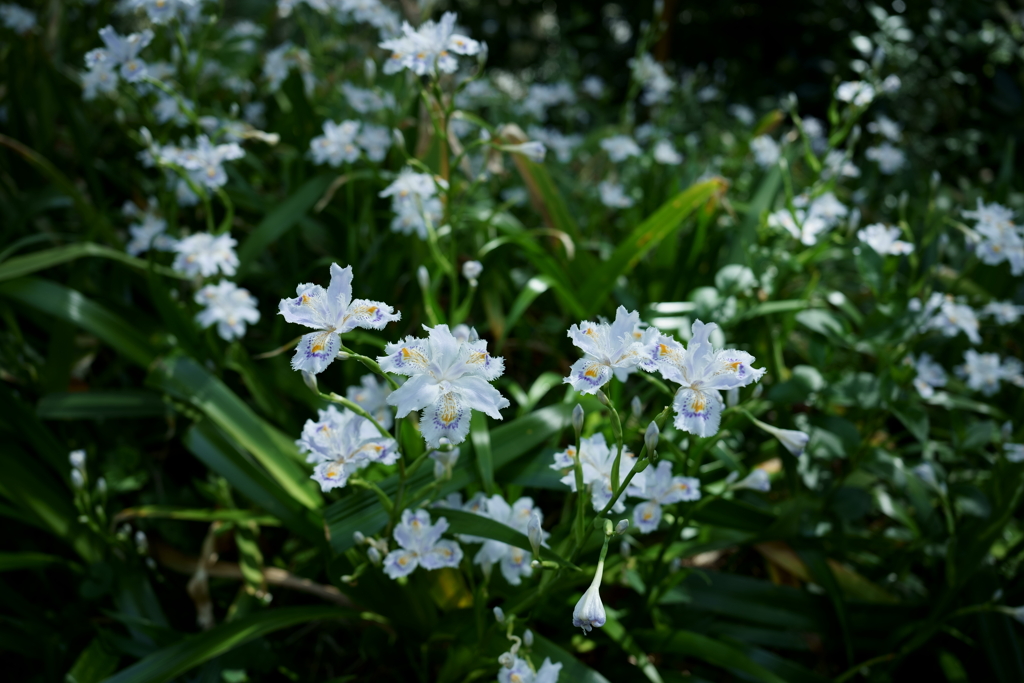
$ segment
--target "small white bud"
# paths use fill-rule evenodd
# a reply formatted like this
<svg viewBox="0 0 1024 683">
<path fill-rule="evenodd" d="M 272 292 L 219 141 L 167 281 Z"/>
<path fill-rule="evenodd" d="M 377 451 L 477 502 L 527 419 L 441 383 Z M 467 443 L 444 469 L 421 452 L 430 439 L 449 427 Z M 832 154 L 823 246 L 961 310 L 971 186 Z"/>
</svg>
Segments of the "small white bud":
<svg viewBox="0 0 1024 683">
<path fill-rule="evenodd" d="M 475 287 L 477 280 L 483 270 L 481 262 L 473 260 L 464 263 L 462 269 L 462 275 Z"/>
<path fill-rule="evenodd" d="M 635 395 L 631 400 L 631 411 L 634 417 L 638 419 L 641 417 L 643 407 L 639 397 Z"/>
<path fill-rule="evenodd" d="M 511 652 L 506 652 L 499 656 L 498 661 L 500 665 L 507 669 L 511 669 L 514 665 L 515 658 Z"/>
<path fill-rule="evenodd" d="M 138 554 L 146 554 L 148 550 L 148 539 L 145 533 L 141 530 L 137 530 L 134 536 L 134 540 Z"/>
<path fill-rule="evenodd" d="M 655 421 L 651 421 L 645 432 L 644 440 L 647 451 L 649 457 L 652 457 L 659 441 L 660 435 L 660 431 Z"/>
<path fill-rule="evenodd" d="M 364 534 L 358 530 L 353 533 L 353 542 L 357 545 L 361 545 L 366 542 L 366 538 Z"/>
<path fill-rule="evenodd" d="M 535 509 L 531 514 L 527 526 L 528 537 L 533 551 L 534 556 L 539 558 L 541 554 L 541 544 L 543 540 L 543 533 L 541 519 L 539 512 Z"/>
<path fill-rule="evenodd" d="M 80 449 L 69 452 L 69 461 L 72 467 L 80 470 L 84 469 L 86 462 L 86 452 L 81 449 Z"/>
<path fill-rule="evenodd" d="M 599 563 L 593 582 L 577 603 L 574 609 L 572 622 L 574 627 L 582 628 L 585 636 L 595 627 L 603 627 L 606 622 L 606 615 L 599 591 L 603 570 L 603 563 Z"/>
<path fill-rule="evenodd" d="M 629 559 L 631 552 L 631 547 L 628 541 L 624 540 L 620 542 L 620 553 L 621 557 L 625 560 Z"/>
<path fill-rule="evenodd" d="M 572 415 L 572 424 L 575 431 L 578 435 L 582 432 L 585 414 L 581 405 L 577 404 L 573 410 Z"/>
<path fill-rule="evenodd" d="M 85 483 L 84 476 L 81 470 L 77 469 L 72 469 L 70 473 L 71 482 L 74 488 L 79 490 L 83 488 Z"/>
<path fill-rule="evenodd" d="M 429 289 L 430 285 L 430 276 L 428 271 L 426 267 L 421 265 L 417 270 L 417 279 L 419 284 L 421 288 L 425 290 Z"/>
<path fill-rule="evenodd" d="M 621 519 L 615 527 L 615 534 L 620 535 L 625 532 L 629 525 L 629 519 Z"/>
<path fill-rule="evenodd" d="M 319 394 L 318 384 L 316 376 L 303 369 L 301 373 L 302 378 L 306 386 L 313 392 Z"/>
<path fill-rule="evenodd" d="M 505 616 L 503 611 L 500 606 L 495 606 L 493 609 L 493 613 L 496 620 L 499 624 L 505 623 Z"/>
<path fill-rule="evenodd" d="M 523 642 L 526 647 L 532 647 L 534 640 L 534 635 L 531 629 L 527 629 L 523 636 Z"/>
<path fill-rule="evenodd" d="M 367 556 L 370 562 L 375 566 L 380 566 L 382 561 L 382 557 L 379 550 L 375 547 L 371 547 L 367 551 Z"/>
<path fill-rule="evenodd" d="M 105 496 L 107 492 L 107 484 L 104 477 L 99 477 L 96 482 L 96 492 L 101 496 Z"/>
</svg>

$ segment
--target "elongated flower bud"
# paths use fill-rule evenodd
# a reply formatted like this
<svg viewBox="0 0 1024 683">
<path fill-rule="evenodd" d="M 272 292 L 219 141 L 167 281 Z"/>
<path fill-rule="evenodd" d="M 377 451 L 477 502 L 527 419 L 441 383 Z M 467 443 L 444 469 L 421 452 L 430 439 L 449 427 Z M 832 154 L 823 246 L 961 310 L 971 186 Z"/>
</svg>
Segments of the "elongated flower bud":
<svg viewBox="0 0 1024 683">
<path fill-rule="evenodd" d="M 318 383 L 315 375 L 305 370 L 302 370 L 301 373 L 302 378 L 306 386 L 313 392 L 319 394 Z"/>
<path fill-rule="evenodd" d="M 631 400 L 631 411 L 634 417 L 638 419 L 641 417 L 643 408 L 639 396 L 634 396 Z"/>
<path fill-rule="evenodd" d="M 658 444 L 660 436 L 660 431 L 655 421 L 651 421 L 645 432 L 644 440 L 648 455 L 652 457 Z"/>
<path fill-rule="evenodd" d="M 621 519 L 615 527 L 615 534 L 620 535 L 625 532 L 629 525 L 629 519 Z"/>
<path fill-rule="evenodd" d="M 107 491 L 107 484 L 104 477 L 99 477 L 96 482 L 96 492 L 101 496 L 106 495 Z"/>
<path fill-rule="evenodd" d="M 80 449 L 69 452 L 69 461 L 72 466 L 73 467 L 80 470 L 84 469 L 86 460 L 86 452 Z"/>
<path fill-rule="evenodd" d="M 425 266 L 420 265 L 417 270 L 417 279 L 419 284 L 421 288 L 425 290 L 430 287 L 430 278 L 429 273 Z"/>
<path fill-rule="evenodd" d="M 778 439 L 789 452 L 796 457 L 798 457 L 803 454 L 809 440 L 809 436 L 807 433 L 797 430 L 780 429 L 755 419 L 755 424 L 760 428 Z"/>
<path fill-rule="evenodd" d="M 573 613 L 573 626 L 581 628 L 586 636 L 594 627 L 603 627 L 606 622 L 606 615 L 599 591 L 601 581 L 603 573 L 603 562 L 600 562 L 591 585 L 576 604 Z"/>
<path fill-rule="evenodd" d="M 573 410 L 572 415 L 572 424 L 577 436 L 582 432 L 585 414 L 581 405 L 577 404 Z"/>
<path fill-rule="evenodd" d="M 493 609 L 493 613 L 496 620 L 499 624 L 503 624 L 505 621 L 505 616 L 503 611 L 500 606 L 495 606 Z"/>
<path fill-rule="evenodd" d="M 72 469 L 70 473 L 71 482 L 75 489 L 82 489 L 84 486 L 84 476 L 81 470 L 77 469 Z"/>
<path fill-rule="evenodd" d="M 353 542 L 357 545 L 363 545 L 366 541 L 365 535 L 359 531 L 355 531 L 353 534 Z"/>
<path fill-rule="evenodd" d="M 371 563 L 375 566 L 380 566 L 382 561 L 382 557 L 380 551 L 375 547 L 370 547 L 367 551 L 367 556 Z"/>
<path fill-rule="evenodd" d="M 532 647 L 534 640 L 534 635 L 531 629 L 527 629 L 523 636 L 523 642 L 526 647 Z"/>
<path fill-rule="evenodd" d="M 534 509 L 529 519 L 527 527 L 528 537 L 535 557 L 540 558 L 543 535 L 540 514 Z"/>
</svg>

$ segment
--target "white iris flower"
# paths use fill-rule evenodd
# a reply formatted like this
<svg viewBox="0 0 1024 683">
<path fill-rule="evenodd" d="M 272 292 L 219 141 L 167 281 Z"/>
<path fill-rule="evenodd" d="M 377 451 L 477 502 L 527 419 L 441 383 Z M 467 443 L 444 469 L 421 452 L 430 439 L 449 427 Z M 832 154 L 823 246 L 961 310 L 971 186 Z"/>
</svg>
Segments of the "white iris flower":
<svg viewBox="0 0 1024 683">
<path fill-rule="evenodd" d="M 207 285 L 198 291 L 195 296 L 195 301 L 205 307 L 196 317 L 197 322 L 205 329 L 216 324 L 219 336 L 227 342 L 245 336 L 246 324 L 256 324 L 260 318 L 257 299 L 247 290 L 228 280 L 223 280 L 219 283 Z"/>
<path fill-rule="evenodd" d="M 355 403 L 372 415 L 379 424 L 386 429 L 390 429 L 393 423 L 392 411 L 387 404 L 387 398 L 391 392 L 390 385 L 373 374 L 368 374 L 361 377 L 360 385 L 349 386 L 346 390 L 346 397 Z"/>
<path fill-rule="evenodd" d="M 692 326 L 692 337 L 686 350 L 673 338 L 663 335 L 651 346 L 651 355 L 664 379 L 682 384 L 677 392 L 673 404 L 676 415 L 674 423 L 678 429 L 703 437 L 711 436 L 718 432 L 724 405 L 720 392 L 746 386 L 760 379 L 766 370 L 753 368 L 754 357 L 743 351 L 733 349 L 715 350 L 708 337 L 718 326 L 713 323 L 705 324 L 698 319 Z"/>
<path fill-rule="evenodd" d="M 613 372 L 621 379 L 638 366 L 650 372 L 657 368 L 644 349 L 657 338 L 658 332 L 656 328 L 641 329 L 639 315 L 636 311 L 630 312 L 620 305 L 616 312 L 616 317 L 613 323 L 598 323 L 583 321 L 578 325 L 572 325 L 568 331 L 568 335 L 576 346 L 584 352 L 584 356 L 573 364 L 568 377 L 562 380 L 583 394 L 594 394 L 611 379 Z"/>
<path fill-rule="evenodd" d="M 611 473 L 615 458 L 615 452 L 608 445 L 603 434 L 597 433 L 590 437 L 582 438 L 580 444 L 580 458 L 584 485 L 590 489 L 593 509 L 598 512 L 607 505 L 613 494 L 611 483 Z M 569 446 L 565 451 L 555 454 L 552 469 L 567 471 L 560 482 L 569 486 L 572 491 L 576 492 L 576 482 L 573 470 L 577 456 L 576 446 Z M 620 464 L 620 484 L 631 471 L 637 462 L 636 457 L 624 448 L 622 452 Z M 626 495 L 639 496 L 647 473 L 641 473 L 634 477 L 626 491 Z M 610 510 L 620 514 L 626 508 L 621 496 Z"/>
<path fill-rule="evenodd" d="M 317 331 L 303 335 L 292 359 L 292 368 L 319 375 L 335 358 L 341 346 L 341 335 L 358 327 L 366 329 L 382 329 L 388 322 L 397 321 L 402 316 L 385 303 L 361 299 L 352 299 L 352 270 L 350 265 L 343 269 L 335 263 L 330 267 L 331 281 L 327 289 L 311 283 L 299 284 L 296 289 L 297 297 L 282 299 L 279 304 L 279 313 L 289 322 L 312 328 Z"/>
<path fill-rule="evenodd" d="M 454 541 L 440 539 L 449 526 L 447 520 L 443 517 L 439 518 L 436 523 L 431 524 L 428 512 L 422 509 L 415 512 L 407 509 L 402 512 L 401 522 L 394 529 L 393 536 L 401 548 L 390 552 L 384 559 L 384 571 L 392 579 L 408 575 L 419 566 L 430 571 L 445 567 L 457 567 L 463 556 L 462 548 Z"/>
<path fill-rule="evenodd" d="M 385 350 L 387 355 L 377 358 L 384 371 L 411 377 L 406 383 L 388 397 L 388 403 L 397 407 L 397 417 L 403 417 L 412 411 L 425 409 L 420 424 L 422 434 L 429 448 L 438 448 L 441 438 L 447 438 L 452 445 L 462 443 L 469 431 L 471 410 L 478 410 L 497 420 L 503 419 L 499 411 L 510 404 L 490 383 L 503 373 L 504 360 L 489 354 L 485 340 L 460 342 L 446 325 L 442 324 L 432 328 L 424 326 L 429 336 L 425 339 L 407 338 L 401 343 L 389 343 Z"/>
<path fill-rule="evenodd" d="M 509 584 L 516 586 L 521 585 L 521 577 L 529 577 L 532 573 L 531 563 L 533 556 L 529 551 L 492 539 L 472 539 L 484 542 L 474 558 L 474 563 L 489 567 L 498 564 L 502 574 Z M 533 498 L 525 497 L 521 498 L 511 505 L 498 494 L 487 499 L 479 514 L 524 533 L 528 533 L 529 521 L 535 515 L 542 519 L 542 514 L 539 508 L 534 508 Z M 548 534 L 541 531 L 539 538 L 542 544 Z"/>
<path fill-rule="evenodd" d="M 545 658 L 540 668 L 534 671 L 529 663 L 516 655 L 510 668 L 502 667 L 498 673 L 498 683 L 557 683 L 563 665 L 559 663 L 552 663 L 550 658 Z"/>
<path fill-rule="evenodd" d="M 392 52 L 391 56 L 383 68 L 384 73 L 391 74 L 406 68 L 421 76 L 436 71 L 453 74 L 458 68 L 458 63 L 453 54 L 464 55 L 476 55 L 480 50 L 480 44 L 476 41 L 455 32 L 456 13 L 446 12 L 438 23 L 428 19 L 415 30 L 407 21 L 402 24 L 402 36 L 381 42 L 379 46 Z"/>
<path fill-rule="evenodd" d="M 345 486 L 349 477 L 356 472 L 375 462 L 386 465 L 394 464 L 399 456 L 395 439 L 384 438 L 370 421 L 346 409 L 339 411 L 332 405 L 325 410 L 319 410 L 319 421 L 307 420 L 300 438 L 295 442 L 301 452 L 307 453 L 307 462 L 317 465 L 311 478 L 319 483 L 324 492 Z"/>
<path fill-rule="evenodd" d="M 648 472 L 634 495 L 647 500 L 636 506 L 633 513 L 634 524 L 639 528 L 640 533 L 646 534 L 656 530 L 662 517 L 662 506 L 682 501 L 695 501 L 700 499 L 701 495 L 699 479 L 682 476 L 672 476 L 672 463 L 662 460 L 654 471 Z"/>
</svg>

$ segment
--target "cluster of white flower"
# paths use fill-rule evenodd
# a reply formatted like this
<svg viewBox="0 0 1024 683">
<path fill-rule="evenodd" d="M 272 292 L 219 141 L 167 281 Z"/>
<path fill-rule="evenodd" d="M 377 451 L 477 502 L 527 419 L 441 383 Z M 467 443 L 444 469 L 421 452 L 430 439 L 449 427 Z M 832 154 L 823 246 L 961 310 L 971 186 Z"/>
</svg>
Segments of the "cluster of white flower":
<svg viewBox="0 0 1024 683">
<path fill-rule="evenodd" d="M 599 144 L 602 149 L 607 153 L 610 160 L 614 163 L 620 163 L 632 157 L 638 157 L 642 154 L 642 150 L 633 138 L 627 135 L 621 134 L 602 139 Z"/>
<path fill-rule="evenodd" d="M 392 197 L 392 211 L 396 214 L 391 223 L 391 230 L 401 234 L 416 234 L 425 241 L 429 236 L 428 224 L 436 228 L 443 215 L 443 205 L 437 195 L 438 186 L 447 189 L 447 185 L 442 179 L 423 173 L 417 173 L 406 166 L 390 185 L 380 192 L 380 197 Z"/>
<path fill-rule="evenodd" d="M 754 156 L 755 161 L 761 168 L 768 168 L 776 165 L 781 157 L 781 148 L 775 140 L 767 135 L 761 135 L 752 139 L 750 143 L 750 149 Z"/>
<path fill-rule="evenodd" d="M 566 163 L 570 160 L 575 149 L 582 143 L 583 139 L 581 135 L 575 134 L 566 135 L 553 128 L 541 128 L 537 126 L 532 126 L 527 130 L 531 138 L 540 142 L 553 151 L 559 162 Z"/>
<path fill-rule="evenodd" d="M 979 353 L 971 348 L 964 353 L 964 364 L 956 368 L 957 374 L 965 379 L 968 387 L 972 390 L 981 392 L 984 396 L 991 396 L 998 392 L 1001 382 L 1005 381 L 1020 387 L 1024 387 L 1024 365 L 1018 358 L 1008 357 L 1002 360 L 997 353 Z"/>
<path fill-rule="evenodd" d="M 235 248 L 237 241 L 229 234 L 213 235 L 209 233 L 196 233 L 177 241 L 173 248 L 176 255 L 172 267 L 176 270 L 192 277 L 211 277 L 219 272 L 227 276 L 234 276 L 239 263 Z"/>
<path fill-rule="evenodd" d="M 349 386 L 346 390 L 346 397 L 369 413 L 384 429 L 390 429 L 393 424 L 393 416 L 391 408 L 387 403 L 387 398 L 391 392 L 389 385 L 385 382 L 378 379 L 376 375 L 368 374 L 361 377 L 360 385 Z"/>
<path fill-rule="evenodd" d="M 407 69 L 420 76 L 430 73 L 454 73 L 458 68 L 458 62 L 454 55 L 476 55 L 480 50 L 480 43 L 463 35 L 455 33 L 456 14 L 451 12 L 446 12 L 438 23 L 428 19 L 415 29 L 407 22 L 402 23 L 402 36 L 379 43 L 381 48 L 391 51 L 391 55 L 383 69 L 384 73 L 390 74 Z"/>
<path fill-rule="evenodd" d="M 173 251 L 176 241 L 166 234 L 167 222 L 156 211 L 157 204 L 155 196 L 148 199 L 148 207 L 144 210 L 139 209 L 135 203 L 128 201 L 123 205 L 122 212 L 126 217 L 136 219 L 136 222 L 129 225 L 130 240 L 126 246 L 126 252 L 133 256 L 138 256 L 151 249 L 162 251 Z"/>
<path fill-rule="evenodd" d="M 350 120 L 339 122 L 325 121 L 323 125 L 323 135 L 313 138 L 310 143 L 310 155 L 315 164 L 328 164 L 333 167 L 337 167 L 342 163 L 353 163 L 364 153 L 371 161 L 378 162 L 383 160 L 391 144 L 391 134 L 387 127 Z"/>
<path fill-rule="evenodd" d="M 20 6 L 12 3 L 2 3 L 0 6 L 0 22 L 7 28 L 20 35 L 26 35 L 32 31 L 37 25 L 37 19 L 35 13 Z"/>
<path fill-rule="evenodd" d="M 155 24 L 166 24 L 176 19 L 187 24 L 194 23 L 200 15 L 202 0 L 128 0 L 127 4 L 130 8 L 143 10 L 151 22 Z"/>
<path fill-rule="evenodd" d="M 865 152 L 865 157 L 877 163 L 882 174 L 889 175 L 894 174 L 904 167 L 906 163 L 906 156 L 903 151 L 888 142 L 883 142 L 877 146 L 867 148 Z"/>
<path fill-rule="evenodd" d="M 359 114 L 369 114 L 381 111 L 390 111 L 395 109 L 396 103 L 394 95 L 389 92 L 383 92 L 373 89 L 360 88 L 349 82 L 343 82 L 340 87 L 348 105 Z"/>
<path fill-rule="evenodd" d="M 449 526 L 446 518 L 441 517 L 431 525 L 429 513 L 422 509 L 415 511 L 407 509 L 402 512 L 401 522 L 394 527 L 393 536 L 400 548 L 390 552 L 384 559 L 384 572 L 393 579 L 409 575 L 419 566 L 427 570 L 434 570 L 446 567 L 457 567 L 462 559 L 463 553 L 458 543 L 440 538 Z"/>
<path fill-rule="evenodd" d="M 196 320 L 202 328 L 206 329 L 216 324 L 219 336 L 227 342 L 243 337 L 246 331 L 246 324 L 256 324 L 260 318 L 257 299 L 245 289 L 228 280 L 223 280 L 217 284 L 206 285 L 195 294 L 195 302 L 205 307 L 196 316 Z"/>
<path fill-rule="evenodd" d="M 806 245 L 812 245 L 818 242 L 820 236 L 835 227 L 850 211 L 832 192 L 825 192 L 812 200 L 806 194 L 795 197 L 793 201 L 794 211 L 784 208 L 774 212 L 768 216 L 768 226 L 782 228 Z"/>
<path fill-rule="evenodd" d="M 982 342 L 979 332 L 980 325 L 975 311 L 967 304 L 957 300 L 951 295 L 934 292 L 922 307 L 920 302 L 915 299 L 910 302 L 911 310 L 920 309 L 923 322 L 922 330 L 939 330 L 945 337 L 953 337 L 962 332 L 966 335 L 972 344 L 976 345 Z"/>
<path fill-rule="evenodd" d="M 663 66 L 649 54 L 645 53 L 641 57 L 629 60 L 629 65 L 632 71 L 632 78 L 643 87 L 641 102 L 645 105 L 649 106 L 666 102 L 675 87 L 675 83 L 667 74 Z"/>
<path fill-rule="evenodd" d="M 85 56 L 87 71 L 82 74 L 83 96 L 85 100 L 92 100 L 100 93 L 108 94 L 114 92 L 121 78 L 130 83 L 136 83 L 143 80 L 148 74 L 147 64 L 139 58 L 139 53 L 153 40 L 154 34 L 150 29 L 124 36 L 119 34 L 109 25 L 99 30 L 99 35 L 105 47 L 91 50 Z"/>
<path fill-rule="evenodd" d="M 509 585 L 517 586 L 521 584 L 522 578 L 531 576 L 533 555 L 530 551 L 497 540 L 463 535 L 459 539 L 464 543 L 482 543 L 481 547 L 474 557 L 473 563 L 481 565 L 487 575 L 496 564 Z M 526 535 L 532 517 L 536 517 L 538 526 L 543 518 L 539 508 L 535 508 L 532 498 L 522 497 L 510 505 L 499 495 L 485 497 L 480 493 L 461 508 L 494 520 Z M 541 530 L 538 544 L 544 543 L 549 534 Z"/>
<path fill-rule="evenodd" d="M 600 199 L 602 204 L 610 208 L 628 208 L 634 205 L 634 199 L 626 194 L 625 189 L 621 184 L 610 180 L 606 180 L 599 183 L 598 188 Z"/>
<path fill-rule="evenodd" d="M 333 405 L 324 410 L 319 410 L 319 421 L 309 420 L 305 423 L 301 437 L 296 442 L 301 452 L 306 454 L 308 462 L 316 465 L 311 478 L 319 483 L 323 491 L 344 487 L 351 475 L 373 463 L 388 465 L 394 464 L 400 456 L 395 439 L 383 437 L 371 421 L 347 409 L 339 411 Z"/>
<path fill-rule="evenodd" d="M 914 365 L 915 371 L 914 386 L 922 398 L 928 399 L 935 395 L 935 389 L 943 387 L 947 384 L 947 375 L 944 369 L 938 362 L 934 361 L 931 355 L 923 352 L 915 361 L 912 357 L 908 357 L 908 362 Z"/>
<path fill-rule="evenodd" d="M 546 121 L 548 114 L 548 110 L 556 106 L 573 104 L 577 101 L 577 97 L 571 85 L 564 81 L 552 84 L 536 83 L 531 84 L 525 96 L 518 106 L 522 114 L 533 117 L 541 121 Z"/>
<path fill-rule="evenodd" d="M 858 231 L 857 235 L 860 240 L 864 242 L 880 255 L 896 255 L 909 254 L 914 251 L 914 244 L 897 239 L 902 234 L 898 227 L 888 227 L 882 224 L 872 224 Z"/>
<path fill-rule="evenodd" d="M 268 83 L 268 88 L 271 93 L 278 91 L 292 69 L 298 70 L 302 79 L 305 93 L 311 95 L 316 85 L 316 80 L 312 70 L 312 61 L 309 54 L 306 50 L 295 46 L 289 42 L 285 42 L 276 48 L 267 52 L 264 59 L 263 75 Z"/>
<path fill-rule="evenodd" d="M 997 265 L 1005 261 L 1009 262 L 1012 275 L 1017 276 L 1024 274 L 1024 227 L 1016 225 L 1013 220 L 1014 216 L 1012 210 L 997 203 L 985 204 L 978 198 L 977 210 L 971 211 L 964 211 L 962 216 L 976 220 L 974 228 L 977 253 L 982 262 L 991 265 Z"/>
</svg>

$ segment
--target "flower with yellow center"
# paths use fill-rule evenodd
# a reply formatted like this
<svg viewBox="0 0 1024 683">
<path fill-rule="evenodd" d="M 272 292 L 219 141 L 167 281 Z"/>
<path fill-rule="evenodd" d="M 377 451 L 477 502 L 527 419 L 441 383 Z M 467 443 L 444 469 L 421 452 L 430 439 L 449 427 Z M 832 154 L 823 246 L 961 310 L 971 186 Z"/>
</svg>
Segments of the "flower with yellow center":
<svg viewBox="0 0 1024 683">
<path fill-rule="evenodd" d="M 454 541 L 440 539 L 449 526 L 447 520 L 443 517 L 439 518 L 436 523 L 431 524 L 428 512 L 422 509 L 415 511 L 407 509 L 402 512 L 401 522 L 394 529 L 393 536 L 401 548 L 390 552 L 384 559 L 384 571 L 392 579 L 408 575 L 419 566 L 431 570 L 447 567 L 457 567 L 463 556 L 462 548 Z"/>
<path fill-rule="evenodd" d="M 356 328 L 381 329 L 389 322 L 399 320 L 401 316 L 385 303 L 360 299 L 352 300 L 352 266 L 343 269 L 335 263 L 331 265 L 331 282 L 327 289 L 311 283 L 299 284 L 296 290 L 296 297 L 283 299 L 279 302 L 279 313 L 289 322 L 312 328 L 317 331 L 304 335 L 301 339 L 292 360 L 293 369 L 306 371 L 315 375 L 323 371 L 336 357 L 341 345 L 341 335 Z"/>
</svg>

